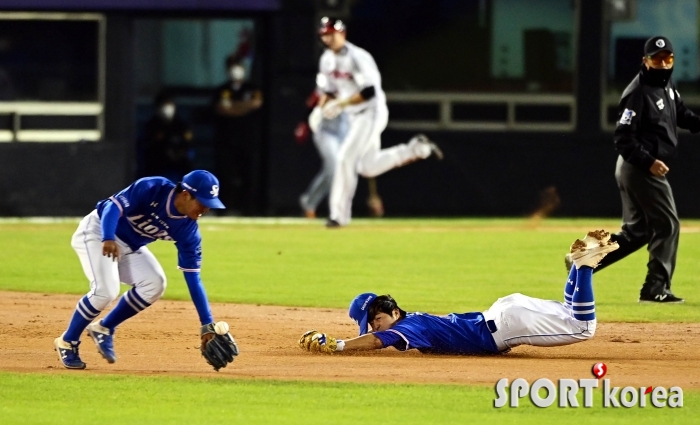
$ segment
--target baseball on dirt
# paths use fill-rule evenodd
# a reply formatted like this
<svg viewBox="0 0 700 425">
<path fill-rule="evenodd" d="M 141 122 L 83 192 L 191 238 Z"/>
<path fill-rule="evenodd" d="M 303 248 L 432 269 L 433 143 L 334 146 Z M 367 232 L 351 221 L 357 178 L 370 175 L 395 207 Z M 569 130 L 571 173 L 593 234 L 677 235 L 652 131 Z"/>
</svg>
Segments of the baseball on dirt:
<svg viewBox="0 0 700 425">
<path fill-rule="evenodd" d="M 229 331 L 229 325 L 226 323 L 228 322 L 220 321 L 214 325 L 215 331 L 218 335 L 224 335 L 228 333 Z"/>
</svg>

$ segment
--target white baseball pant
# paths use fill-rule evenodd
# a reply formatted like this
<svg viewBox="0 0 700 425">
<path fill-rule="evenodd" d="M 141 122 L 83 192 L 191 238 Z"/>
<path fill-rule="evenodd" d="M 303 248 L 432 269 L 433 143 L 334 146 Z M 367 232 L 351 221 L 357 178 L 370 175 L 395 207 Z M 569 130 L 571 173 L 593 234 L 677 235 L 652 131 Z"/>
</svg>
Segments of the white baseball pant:
<svg viewBox="0 0 700 425">
<path fill-rule="evenodd" d="M 336 162 L 339 150 L 347 131 L 347 114 L 343 113 L 333 120 L 323 120 L 319 130 L 313 133 L 313 139 L 322 160 L 322 167 L 312 181 L 307 189 L 300 197 L 300 203 L 303 209 L 315 211 L 320 203 L 330 192 L 334 174 Z"/>
<path fill-rule="evenodd" d="M 498 330 L 492 334 L 499 351 L 507 351 L 519 345 L 529 345 L 546 347 L 567 345 L 583 341 L 593 337 L 596 327 L 596 320 L 580 321 L 574 318 L 571 310 L 564 304 L 558 301 L 533 298 L 519 293 L 515 293 L 499 299 L 483 314 L 486 320 L 493 320 Z"/>
<path fill-rule="evenodd" d="M 119 296 L 121 282 L 136 288 L 138 295 L 150 304 L 158 300 L 163 294 L 167 285 L 165 273 L 154 255 L 144 246 L 134 251 L 117 237 L 116 242 L 119 248 L 119 256 L 116 262 L 102 254 L 102 246 L 101 221 L 96 209 L 82 219 L 72 238 L 72 246 L 79 258 L 84 272 L 90 283 L 90 291 L 87 296 L 92 306 L 97 310 L 102 311 Z"/>
<path fill-rule="evenodd" d="M 418 143 L 402 144 L 385 149 L 381 149 L 381 134 L 388 124 L 388 110 L 385 104 L 378 104 L 354 114 L 349 114 L 350 124 L 350 129 L 339 151 L 330 196 L 330 218 L 342 225 L 348 224 L 351 219 L 352 202 L 356 189 L 359 175 L 368 178 L 375 177 L 395 168 L 419 159 L 427 158 L 432 152 L 427 145 Z"/>
</svg>

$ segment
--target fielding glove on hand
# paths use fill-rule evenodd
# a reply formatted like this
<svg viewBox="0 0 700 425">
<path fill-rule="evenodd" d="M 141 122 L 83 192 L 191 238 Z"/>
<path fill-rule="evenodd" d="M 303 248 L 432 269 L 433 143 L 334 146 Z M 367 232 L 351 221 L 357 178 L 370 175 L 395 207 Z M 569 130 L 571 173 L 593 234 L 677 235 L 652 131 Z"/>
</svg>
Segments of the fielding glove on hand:
<svg viewBox="0 0 700 425">
<path fill-rule="evenodd" d="M 337 340 L 334 338 L 326 335 L 315 330 L 312 330 L 305 333 L 299 340 L 299 344 L 302 349 L 313 352 L 320 352 L 330 354 L 337 351 Z"/>
<path fill-rule="evenodd" d="M 217 333 L 214 322 L 201 327 L 200 333 L 202 342 L 201 349 L 202 355 L 211 366 L 217 371 L 221 368 L 226 367 L 228 363 L 233 362 L 234 358 L 240 353 L 238 347 L 232 336 L 227 332 L 222 335 Z M 228 324 L 224 326 L 228 329 Z"/>
<path fill-rule="evenodd" d="M 299 345 L 301 349 L 308 351 L 313 335 L 318 334 L 319 332 L 315 330 L 310 330 L 303 334 L 299 340 Z"/>
</svg>

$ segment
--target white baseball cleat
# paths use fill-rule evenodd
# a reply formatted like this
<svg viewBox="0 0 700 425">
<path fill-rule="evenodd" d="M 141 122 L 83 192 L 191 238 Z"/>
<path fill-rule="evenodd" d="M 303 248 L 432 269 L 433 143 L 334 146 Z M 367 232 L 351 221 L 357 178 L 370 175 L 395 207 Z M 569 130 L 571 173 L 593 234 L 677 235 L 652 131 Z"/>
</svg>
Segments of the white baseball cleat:
<svg viewBox="0 0 700 425">
<path fill-rule="evenodd" d="M 582 266 L 587 266 L 592 268 L 596 268 L 601 260 L 609 253 L 619 248 L 618 242 L 610 241 L 610 234 L 601 229 L 589 232 L 583 240 L 578 239 L 571 245 L 570 252 L 570 259 L 578 270 Z"/>
<path fill-rule="evenodd" d="M 605 231 L 602 228 L 601 230 L 597 230 L 586 233 L 588 234 L 584 237 L 583 241 L 589 246 L 597 245 L 602 246 L 608 243 L 610 239 L 610 233 Z"/>
<path fill-rule="evenodd" d="M 433 155 L 437 160 L 442 160 L 444 157 L 442 150 L 431 140 L 424 134 L 418 134 L 409 141 L 409 145 L 422 145 L 428 147 L 428 155 L 424 158 L 428 158 Z"/>
</svg>

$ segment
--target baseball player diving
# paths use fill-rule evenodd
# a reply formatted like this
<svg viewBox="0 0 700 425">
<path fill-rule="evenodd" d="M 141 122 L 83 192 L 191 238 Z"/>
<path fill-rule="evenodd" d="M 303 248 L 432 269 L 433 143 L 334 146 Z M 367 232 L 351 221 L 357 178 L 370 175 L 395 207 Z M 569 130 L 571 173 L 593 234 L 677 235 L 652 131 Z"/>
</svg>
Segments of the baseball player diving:
<svg viewBox="0 0 700 425">
<path fill-rule="evenodd" d="M 187 173 L 177 185 L 164 177 L 147 177 L 138 180 L 119 192 L 97 203 L 96 209 L 82 219 L 72 238 L 72 246 L 79 258 L 85 274 L 90 282 L 90 291 L 79 300 L 65 332 L 54 340 L 54 347 L 62 364 L 69 369 L 85 369 L 86 365 L 79 356 L 80 335 L 85 329 L 97 347 L 98 352 L 111 364 L 117 360 L 113 340 L 117 326 L 150 306 L 162 296 L 166 287 L 165 273 L 156 258 L 145 245 L 157 240 L 173 241 L 178 251 L 178 268 L 182 271 L 201 323 L 200 333 L 202 354 L 215 370 L 226 366 L 238 353 L 238 347 L 228 331 L 228 325 L 223 322 L 215 323 L 200 276 L 202 258 L 201 239 L 197 220 L 211 209 L 225 209 L 219 198 L 219 180 L 212 174 L 201 169 Z M 102 320 L 95 320 L 119 295 L 121 282 L 131 286 L 114 307 Z"/>
<path fill-rule="evenodd" d="M 340 227 L 350 223 L 352 202 L 356 189 L 359 175 L 369 178 L 378 176 L 392 169 L 432 155 L 439 159 L 443 157 L 441 150 L 424 135 L 416 135 L 407 143 L 382 150 L 380 137 L 388 122 L 388 112 L 385 95 L 381 86 L 381 76 L 374 60 L 368 52 L 346 40 L 346 28 L 344 22 L 338 19 L 323 17 L 320 23 L 319 34 L 327 48 L 321 56 L 319 64 L 319 74 L 324 76 L 325 86 L 320 90 L 333 96 L 322 96 L 319 102 L 324 119 L 333 119 L 344 111 L 348 115 L 349 129 L 338 153 L 330 195 L 330 217 L 326 225 L 330 227 Z"/>
<path fill-rule="evenodd" d="M 401 351 L 416 349 L 422 352 L 463 355 L 475 354 L 504 353 L 519 345 L 528 345 L 549 347 L 567 345 L 584 341 L 594 336 L 596 325 L 595 306 L 592 283 L 593 270 L 604 256 L 618 248 L 618 244 L 610 240 L 610 233 L 601 230 L 591 232 L 582 240 L 577 239 L 572 245 L 570 250 L 574 264 L 571 269 L 564 290 L 564 303 L 534 298 L 517 293 L 498 299 L 486 312 L 454 313 L 444 316 L 438 316 L 422 313 L 408 313 L 400 308 L 395 300 L 389 295 L 378 296 L 373 293 L 365 293 L 357 296 L 350 304 L 349 315 L 359 326 L 359 337 L 346 340 L 340 340 L 314 330 L 306 332 L 298 342 L 303 350 L 326 353 L 379 349 L 392 346 Z"/>
</svg>

